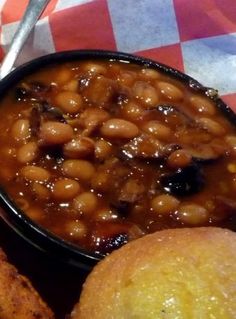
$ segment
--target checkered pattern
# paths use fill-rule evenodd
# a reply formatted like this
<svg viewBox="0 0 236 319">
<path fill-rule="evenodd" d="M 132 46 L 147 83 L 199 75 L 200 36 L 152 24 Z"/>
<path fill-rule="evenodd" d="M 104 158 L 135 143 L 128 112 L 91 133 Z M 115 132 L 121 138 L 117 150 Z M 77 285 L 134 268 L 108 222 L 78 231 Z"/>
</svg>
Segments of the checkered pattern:
<svg viewBox="0 0 236 319">
<path fill-rule="evenodd" d="M 51 0 L 43 15 L 28 40 L 18 60 L 17 65 L 41 55 L 57 51 L 73 49 L 95 48 L 124 51 L 151 58 L 172 66 L 192 76 L 205 85 L 217 88 L 227 103 L 236 111 L 236 6 L 234 0 L 206 0 L 202 1 L 190 0 Z M 0 58 L 7 49 L 28 1 L 24 0 L 0 0 L 1 17 L 0 34 Z"/>
</svg>

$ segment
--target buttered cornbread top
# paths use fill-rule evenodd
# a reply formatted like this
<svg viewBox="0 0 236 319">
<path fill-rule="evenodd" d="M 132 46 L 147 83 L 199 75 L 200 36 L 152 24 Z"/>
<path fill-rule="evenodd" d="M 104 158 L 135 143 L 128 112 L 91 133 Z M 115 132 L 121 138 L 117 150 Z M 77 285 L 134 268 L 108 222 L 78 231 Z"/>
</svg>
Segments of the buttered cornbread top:
<svg viewBox="0 0 236 319">
<path fill-rule="evenodd" d="M 129 243 L 108 256 L 96 266 L 85 282 L 79 303 L 75 307 L 72 313 L 72 319 L 142 319 L 200 319 L 236 319 L 236 234 L 225 229 L 208 227 L 208 228 L 175 229 L 160 231 Z"/>
</svg>

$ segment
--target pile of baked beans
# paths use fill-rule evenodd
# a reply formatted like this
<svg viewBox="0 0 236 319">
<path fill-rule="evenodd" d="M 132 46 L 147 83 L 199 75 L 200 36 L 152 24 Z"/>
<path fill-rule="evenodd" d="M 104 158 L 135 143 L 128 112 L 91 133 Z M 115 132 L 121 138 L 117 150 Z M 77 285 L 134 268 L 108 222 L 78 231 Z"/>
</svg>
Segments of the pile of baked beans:
<svg viewBox="0 0 236 319">
<path fill-rule="evenodd" d="M 214 225 L 235 229 L 236 203 L 235 195 L 236 187 L 236 127 L 228 121 L 215 106 L 211 99 L 180 81 L 154 69 L 120 61 L 96 60 L 60 64 L 44 68 L 20 81 L 0 102 L 0 172 L 1 184 L 7 191 L 15 202 L 30 218 L 53 233 L 87 250 L 101 254 L 106 254 L 129 241 L 160 229 L 169 228 Z"/>
</svg>

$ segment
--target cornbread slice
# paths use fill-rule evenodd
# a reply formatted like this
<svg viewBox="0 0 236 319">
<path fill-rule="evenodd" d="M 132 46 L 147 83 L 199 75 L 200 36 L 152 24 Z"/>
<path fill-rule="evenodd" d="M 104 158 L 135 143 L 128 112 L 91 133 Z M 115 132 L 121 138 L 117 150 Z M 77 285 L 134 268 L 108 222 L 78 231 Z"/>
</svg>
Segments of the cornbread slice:
<svg viewBox="0 0 236 319">
<path fill-rule="evenodd" d="M 148 235 L 127 244 L 118 250 L 112 253 L 97 265 L 88 277 L 84 285 L 80 300 L 75 306 L 72 312 L 72 319 L 191 319 L 236 319 L 236 233 L 225 229 L 209 227 L 207 228 L 192 228 L 165 230 Z"/>
</svg>

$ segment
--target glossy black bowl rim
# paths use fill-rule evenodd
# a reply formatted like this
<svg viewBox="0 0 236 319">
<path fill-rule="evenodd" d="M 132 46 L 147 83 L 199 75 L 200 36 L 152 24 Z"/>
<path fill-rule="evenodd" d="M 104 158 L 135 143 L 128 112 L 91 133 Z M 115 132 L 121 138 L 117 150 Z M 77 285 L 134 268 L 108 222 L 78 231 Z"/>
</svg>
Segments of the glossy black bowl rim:
<svg viewBox="0 0 236 319">
<path fill-rule="evenodd" d="M 122 61 L 156 69 L 181 81 L 197 92 L 204 94 L 214 101 L 215 105 L 220 109 L 233 124 L 236 124 L 236 114 L 219 98 L 217 94 L 211 94 L 214 90 L 205 87 L 197 81 L 189 76 L 171 67 L 153 60 L 122 52 L 101 50 L 73 50 L 53 53 L 37 58 L 18 67 L 8 75 L 0 81 L 0 98 L 1 100 L 9 89 L 26 76 L 31 74 L 40 69 L 50 65 L 59 64 L 64 62 L 88 60 L 107 60 Z M 19 234 L 32 244 L 47 253 L 72 265 L 89 270 L 94 265 L 103 258 L 103 256 L 91 253 L 60 238 L 45 229 L 34 222 L 23 213 L 14 203 L 0 186 L 0 201 L 5 209 L 2 213 L 3 219 Z"/>
</svg>

